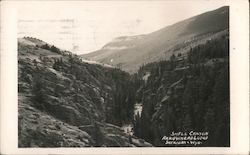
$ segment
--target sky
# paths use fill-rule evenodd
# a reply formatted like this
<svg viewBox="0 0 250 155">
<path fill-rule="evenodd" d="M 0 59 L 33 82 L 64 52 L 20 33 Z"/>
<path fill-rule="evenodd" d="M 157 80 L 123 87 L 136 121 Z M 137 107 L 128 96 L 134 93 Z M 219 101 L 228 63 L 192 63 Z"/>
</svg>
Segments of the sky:
<svg viewBox="0 0 250 155">
<path fill-rule="evenodd" d="M 41 39 L 62 49 L 69 50 L 77 54 L 83 54 L 95 51 L 103 47 L 107 43 L 120 36 L 130 36 L 150 33 L 177 22 L 199 14 L 219 8 L 228 4 L 227 0 L 183 0 L 139 1 L 119 0 L 121 1 L 21 1 L 17 3 L 18 11 L 18 37 L 30 36 Z"/>
</svg>

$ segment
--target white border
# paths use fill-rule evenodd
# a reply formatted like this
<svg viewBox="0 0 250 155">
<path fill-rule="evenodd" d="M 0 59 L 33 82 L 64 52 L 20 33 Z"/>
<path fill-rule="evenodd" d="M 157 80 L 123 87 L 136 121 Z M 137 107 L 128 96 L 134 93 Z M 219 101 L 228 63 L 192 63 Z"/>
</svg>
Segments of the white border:
<svg viewBox="0 0 250 155">
<path fill-rule="evenodd" d="M 1 141 L 0 145 L 1 149 L 1 154 L 80 154 L 249 154 L 249 5 L 247 0 L 231 0 L 230 3 L 230 78 L 231 116 L 231 146 L 227 148 L 209 147 L 198 148 L 184 147 L 173 148 L 168 147 L 164 148 L 163 147 L 145 148 L 58 148 L 48 149 L 40 148 L 35 149 L 31 148 L 25 149 L 18 149 L 17 144 L 17 66 L 17 60 L 16 19 L 17 11 L 14 1 L 2 1 L 1 4 L 1 57 L 1 82 L 0 80 L 1 88 L 1 113 L 0 111 L 1 119 Z"/>
</svg>

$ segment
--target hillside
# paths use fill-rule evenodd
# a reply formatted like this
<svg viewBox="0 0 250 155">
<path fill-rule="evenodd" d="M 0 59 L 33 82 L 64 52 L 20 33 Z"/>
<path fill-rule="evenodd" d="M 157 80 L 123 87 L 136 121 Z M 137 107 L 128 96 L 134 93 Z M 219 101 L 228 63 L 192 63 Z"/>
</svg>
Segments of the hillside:
<svg viewBox="0 0 250 155">
<path fill-rule="evenodd" d="M 41 42 L 37 43 L 27 38 L 20 39 L 18 45 L 18 141 L 19 147 L 50 147 L 125 146 L 197 146 L 192 144 L 179 145 L 171 144 L 165 144 L 161 137 L 168 136 L 174 131 L 189 132 L 208 132 L 208 139 L 203 141 L 198 146 L 230 146 L 230 125 L 229 78 L 229 31 L 224 31 L 216 37 L 190 49 L 185 53 L 172 54 L 169 60 L 164 60 L 147 64 L 140 67 L 137 73 L 132 75 L 119 69 L 91 61 L 84 61 L 78 56 L 67 51 L 63 51 L 52 45 Z"/>
<path fill-rule="evenodd" d="M 193 17 L 149 34 L 129 37 L 119 37 L 107 44 L 100 50 L 86 55 L 82 57 L 67 51 L 62 50 L 39 39 L 28 37 L 18 39 L 18 147 L 25 147 L 119 147 L 131 147 L 172 146 L 226 147 L 230 146 L 230 112 L 229 79 L 229 46 L 228 7 L 223 7 L 216 10 Z M 185 133 L 194 132 L 207 134 L 204 140 L 194 140 L 195 144 L 187 143 L 178 144 L 163 140 L 163 137 L 169 137 L 174 132 L 181 132 Z"/>
<path fill-rule="evenodd" d="M 229 27 L 229 7 L 225 6 L 216 10 L 208 12 L 202 14 L 185 20 L 164 28 L 155 32 L 143 35 L 133 36 L 124 36 L 116 38 L 111 42 L 106 44 L 103 48 L 99 50 L 82 56 L 85 59 L 96 61 L 118 67 L 127 72 L 134 73 L 143 65 L 152 62 L 164 60 L 168 60 L 173 53 L 177 54 L 176 52 L 180 53 L 184 53 L 188 52 L 190 48 L 198 45 L 203 44 L 208 40 L 210 40 L 216 37 L 225 31 L 227 31 Z"/>
<path fill-rule="evenodd" d="M 207 132 L 207 139 L 202 141 L 198 146 L 212 146 L 221 147 L 230 146 L 230 120 L 229 75 L 229 44 L 228 33 L 189 50 L 186 55 L 172 55 L 169 61 L 154 62 L 141 67 L 138 72 L 134 76 L 137 89 L 136 102 L 141 104 L 143 108 L 141 114 L 137 114 L 134 124 L 134 131 L 135 135 L 148 141 L 155 146 L 196 146 L 190 143 L 178 144 L 165 143 L 162 139 L 163 135 L 169 137 L 172 132 L 184 132 L 188 133 L 193 132 Z"/>
<path fill-rule="evenodd" d="M 27 37 L 18 39 L 18 147 L 63 147 L 108 146 L 152 146 L 149 143 L 132 135 L 125 133 L 121 126 L 127 122 L 131 122 L 133 118 L 133 106 L 135 94 L 129 74 L 114 68 L 109 67 L 105 67 L 99 64 L 91 64 L 84 62 L 77 56 L 67 51 L 63 51 L 38 39 Z"/>
</svg>

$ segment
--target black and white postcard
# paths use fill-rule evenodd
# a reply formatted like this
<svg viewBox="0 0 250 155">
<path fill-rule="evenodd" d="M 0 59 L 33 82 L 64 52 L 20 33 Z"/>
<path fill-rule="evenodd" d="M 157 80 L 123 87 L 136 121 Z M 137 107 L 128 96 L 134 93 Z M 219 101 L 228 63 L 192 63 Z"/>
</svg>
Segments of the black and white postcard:
<svg viewBox="0 0 250 155">
<path fill-rule="evenodd" d="M 104 153 L 135 154 L 176 154 L 211 153 L 229 154 L 234 153 L 240 154 L 249 152 L 248 61 L 249 44 L 248 13 L 248 1 L 210 0 L 198 1 L 194 0 L 136 1 L 38 1 L 30 0 L 26 1 L 1 1 L 1 115 L 2 119 L 1 124 L 1 146 L 4 154 L 67 154 L 71 153 L 80 154 L 100 154 Z"/>
</svg>

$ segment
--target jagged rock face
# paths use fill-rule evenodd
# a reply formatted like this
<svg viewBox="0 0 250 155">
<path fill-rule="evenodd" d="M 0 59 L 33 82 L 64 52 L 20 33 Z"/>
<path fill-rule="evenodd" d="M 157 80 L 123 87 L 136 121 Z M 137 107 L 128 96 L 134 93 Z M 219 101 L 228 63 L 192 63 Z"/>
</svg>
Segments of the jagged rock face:
<svg viewBox="0 0 250 155">
<path fill-rule="evenodd" d="M 76 56 L 58 53 L 39 47 L 45 43 L 37 40 L 26 38 L 19 42 L 18 47 L 18 138 L 19 147 L 72 147 L 95 146 L 152 146 L 143 140 L 127 134 L 119 127 L 108 123 L 114 116 L 110 114 L 113 106 L 116 101 L 113 94 L 119 86 L 116 79 L 110 76 L 118 74 L 124 78 L 119 80 L 128 82 L 128 74 L 112 68 L 107 68 L 97 65 L 93 65 L 84 63 Z"/>
</svg>

